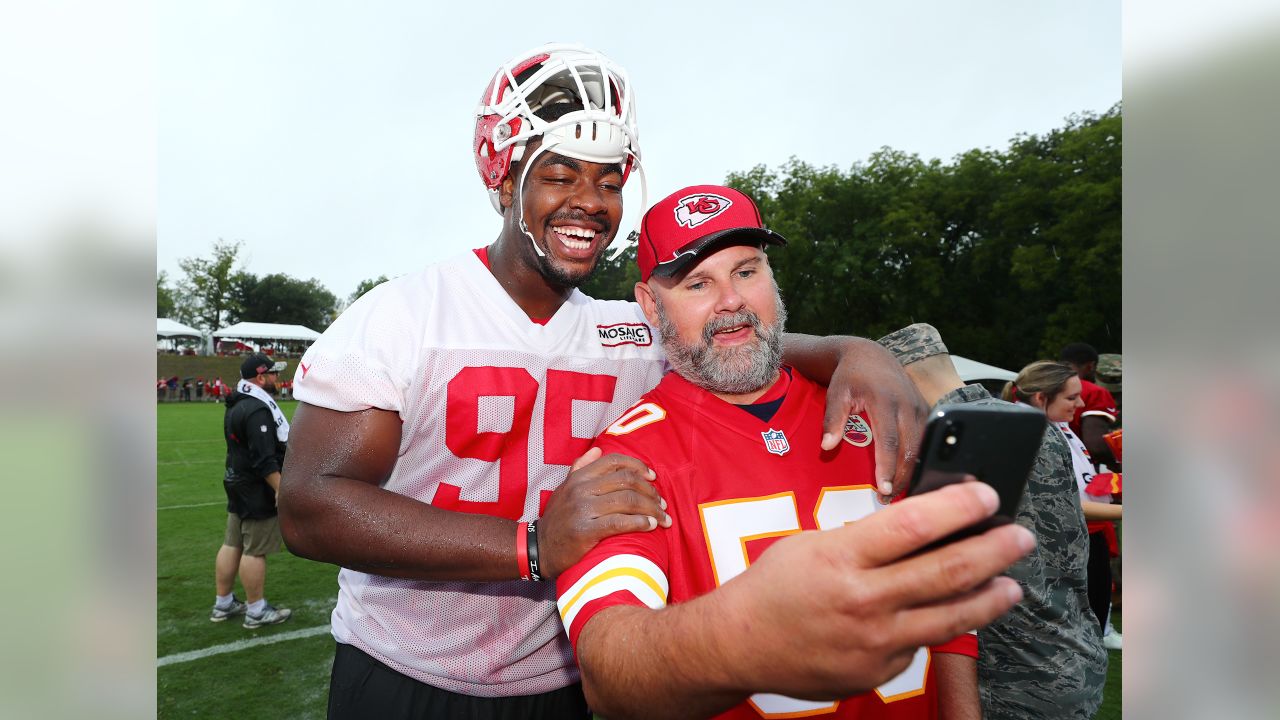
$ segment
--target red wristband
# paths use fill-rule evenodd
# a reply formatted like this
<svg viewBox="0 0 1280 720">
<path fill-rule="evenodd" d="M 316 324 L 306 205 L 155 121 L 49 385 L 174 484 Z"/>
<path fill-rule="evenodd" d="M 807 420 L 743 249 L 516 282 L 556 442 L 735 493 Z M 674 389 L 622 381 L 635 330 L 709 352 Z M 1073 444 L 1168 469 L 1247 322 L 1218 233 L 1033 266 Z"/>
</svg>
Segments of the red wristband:
<svg viewBox="0 0 1280 720">
<path fill-rule="evenodd" d="M 528 522 L 519 522 L 517 526 L 516 548 L 518 571 L 521 580 L 530 580 L 529 567 L 527 531 Z"/>
</svg>

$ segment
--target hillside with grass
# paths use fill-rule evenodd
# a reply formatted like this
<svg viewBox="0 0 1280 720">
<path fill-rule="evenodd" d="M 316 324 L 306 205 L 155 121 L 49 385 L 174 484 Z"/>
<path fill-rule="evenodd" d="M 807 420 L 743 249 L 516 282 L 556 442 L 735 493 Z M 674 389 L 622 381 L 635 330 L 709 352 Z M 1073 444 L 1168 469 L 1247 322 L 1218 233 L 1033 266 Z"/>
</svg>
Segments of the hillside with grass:
<svg viewBox="0 0 1280 720">
<path fill-rule="evenodd" d="M 189 377 L 197 378 L 202 377 L 208 380 L 221 376 L 225 383 L 230 384 L 239 377 L 239 368 L 243 356 L 191 356 L 164 354 L 157 354 L 157 377 L 171 377 L 176 375 L 180 380 Z M 297 357 L 281 358 L 289 364 L 281 375 L 282 380 L 292 379 L 298 361 Z"/>
</svg>

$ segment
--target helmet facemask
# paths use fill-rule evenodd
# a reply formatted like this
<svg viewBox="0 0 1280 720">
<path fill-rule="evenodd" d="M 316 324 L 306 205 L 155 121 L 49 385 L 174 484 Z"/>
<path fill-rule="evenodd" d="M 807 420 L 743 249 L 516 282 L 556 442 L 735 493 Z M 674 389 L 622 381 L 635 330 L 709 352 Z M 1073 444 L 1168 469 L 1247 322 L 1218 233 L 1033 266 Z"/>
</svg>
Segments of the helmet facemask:
<svg viewBox="0 0 1280 720">
<path fill-rule="evenodd" d="M 497 193 L 513 162 L 520 162 L 520 175 L 515 185 L 516 196 L 521 198 L 527 170 L 538 155 L 548 150 L 586 162 L 622 165 L 624 185 L 634 167 L 639 170 L 641 182 L 641 212 L 647 203 L 647 192 L 640 160 L 634 100 L 625 71 L 597 52 L 571 45 L 547 45 L 504 65 L 493 78 L 477 112 L 475 158 L 496 212 L 503 212 Z M 579 108 L 546 121 L 546 108 L 567 103 Z M 520 208 L 520 228 L 530 239 L 538 256 L 544 256 L 527 227 Z M 538 136 L 543 142 L 529 157 L 524 157 L 527 141 Z M 616 245 L 612 258 L 627 248 L 628 241 Z"/>
</svg>

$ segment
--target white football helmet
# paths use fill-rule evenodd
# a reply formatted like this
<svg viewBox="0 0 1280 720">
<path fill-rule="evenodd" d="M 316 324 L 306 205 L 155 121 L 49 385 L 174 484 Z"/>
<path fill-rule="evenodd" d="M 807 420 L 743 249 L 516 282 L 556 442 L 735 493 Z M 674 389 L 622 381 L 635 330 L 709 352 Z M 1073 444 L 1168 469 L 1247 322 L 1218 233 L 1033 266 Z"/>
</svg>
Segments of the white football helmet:
<svg viewBox="0 0 1280 720">
<path fill-rule="evenodd" d="M 513 162 L 525 160 L 515 193 L 520 198 L 526 173 L 534 157 L 552 148 L 558 154 L 589 162 L 622 164 L 624 185 L 634 168 L 639 173 L 641 185 L 641 215 L 647 204 L 647 191 L 640 159 L 634 95 L 625 70 L 600 53 L 578 45 L 548 44 L 517 56 L 501 66 L 486 89 L 477 108 L 473 147 L 477 168 L 489 192 L 492 205 L 500 214 L 499 188 L 508 175 Z M 535 113 L 543 108 L 560 103 L 572 103 L 582 108 L 547 122 Z M 528 139 L 541 136 L 542 144 L 528 159 L 523 156 Z M 634 233 L 614 248 L 614 258 L 633 241 Z M 521 209 L 520 228 L 533 240 L 525 223 Z M 535 252 L 542 254 L 535 241 Z"/>
</svg>

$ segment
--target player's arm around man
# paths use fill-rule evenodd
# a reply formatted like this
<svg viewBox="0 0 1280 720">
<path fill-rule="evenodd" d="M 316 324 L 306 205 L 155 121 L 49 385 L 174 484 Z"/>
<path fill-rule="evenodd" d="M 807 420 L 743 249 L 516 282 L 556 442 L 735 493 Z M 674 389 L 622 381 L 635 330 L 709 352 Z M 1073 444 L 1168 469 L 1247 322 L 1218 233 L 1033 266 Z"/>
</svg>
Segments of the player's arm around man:
<svg viewBox="0 0 1280 720">
<path fill-rule="evenodd" d="M 294 554 L 384 576 L 431 580 L 509 580 L 518 578 L 514 521 L 501 517 L 444 510 L 380 487 L 394 468 L 401 438 L 401 422 L 396 412 L 374 409 L 344 413 L 300 402 L 294 418 L 294 437 L 288 457 L 281 525 L 286 542 Z M 650 480 L 652 472 L 636 459 L 615 455 L 601 458 L 595 450 L 575 465 L 564 485 L 552 497 L 539 524 L 542 563 L 549 578 L 581 556 L 601 538 L 621 532 L 652 530 L 665 515 Z"/>
<path fill-rule="evenodd" d="M 896 496 L 905 490 L 914 466 L 913 456 L 920 443 L 928 409 L 891 353 L 872 340 L 848 336 L 820 337 L 788 332 L 784 337 L 784 360 L 807 377 L 828 385 L 822 444 L 824 451 L 834 448 L 844 433 L 845 419 L 852 415 L 863 414 L 886 420 L 876 424 L 876 480 L 878 489 L 884 496 Z"/>
</svg>

